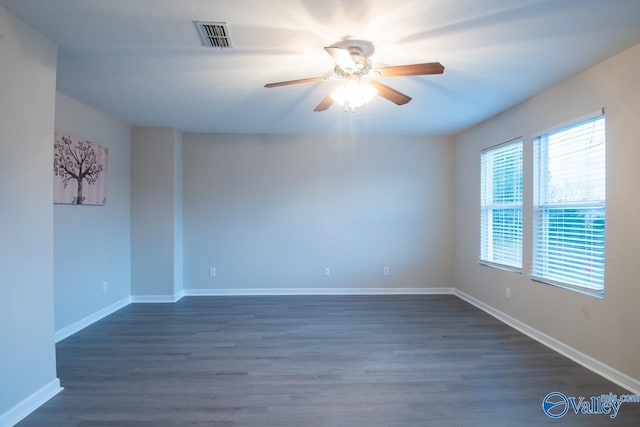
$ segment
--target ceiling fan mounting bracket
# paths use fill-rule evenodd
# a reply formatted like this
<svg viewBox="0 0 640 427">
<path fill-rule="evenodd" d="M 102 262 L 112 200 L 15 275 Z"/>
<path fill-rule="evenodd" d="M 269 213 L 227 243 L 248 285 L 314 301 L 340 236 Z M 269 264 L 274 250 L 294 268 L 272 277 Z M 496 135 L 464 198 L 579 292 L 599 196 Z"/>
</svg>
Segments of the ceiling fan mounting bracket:
<svg viewBox="0 0 640 427">
<path fill-rule="evenodd" d="M 372 42 L 367 40 L 347 39 L 336 43 L 330 46 L 333 47 L 340 48 L 348 50 L 352 55 L 355 53 L 359 56 L 368 58 L 372 56 L 375 52 L 375 48 Z"/>
</svg>

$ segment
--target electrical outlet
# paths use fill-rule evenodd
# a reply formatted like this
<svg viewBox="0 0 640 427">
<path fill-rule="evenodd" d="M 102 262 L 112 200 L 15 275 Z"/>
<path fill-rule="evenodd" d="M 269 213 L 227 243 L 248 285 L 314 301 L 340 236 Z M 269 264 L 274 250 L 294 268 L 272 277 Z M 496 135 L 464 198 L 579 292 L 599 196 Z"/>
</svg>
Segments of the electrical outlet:
<svg viewBox="0 0 640 427">
<path fill-rule="evenodd" d="M 102 287 L 103 293 L 109 292 L 108 291 L 108 281 L 103 281 Z"/>
<path fill-rule="evenodd" d="M 506 287 L 505 291 L 505 295 L 507 299 L 511 299 L 511 291 L 510 287 Z"/>
<path fill-rule="evenodd" d="M 329 276 L 331 275 L 331 271 L 330 267 L 325 267 L 325 276 Z"/>
<path fill-rule="evenodd" d="M 216 267 L 210 267 L 209 272 L 209 276 L 211 277 L 215 277 L 217 275 L 217 271 Z"/>
<path fill-rule="evenodd" d="M 386 276 L 390 276 L 390 268 L 388 266 L 384 266 L 386 267 L 383 267 L 383 275 Z"/>
</svg>

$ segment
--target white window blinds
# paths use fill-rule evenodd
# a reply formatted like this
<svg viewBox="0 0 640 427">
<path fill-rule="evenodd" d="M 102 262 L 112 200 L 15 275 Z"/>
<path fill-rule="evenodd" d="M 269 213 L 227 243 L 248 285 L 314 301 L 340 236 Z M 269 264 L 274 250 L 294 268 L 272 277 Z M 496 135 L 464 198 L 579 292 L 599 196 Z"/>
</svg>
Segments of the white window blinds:
<svg viewBox="0 0 640 427">
<path fill-rule="evenodd" d="M 544 282 L 574 289 L 593 294 L 602 294 L 604 290 L 605 244 L 605 205 L 606 181 L 605 158 L 605 116 L 600 114 L 571 126 L 545 133 L 535 139 L 535 182 L 536 199 L 534 205 L 534 246 L 532 272 L 533 277 Z"/>
<path fill-rule="evenodd" d="M 518 269 L 522 269 L 522 215 L 523 185 L 522 179 L 523 159 L 523 140 L 518 140 L 482 151 L 481 156 L 481 235 L 480 262 Z"/>
</svg>

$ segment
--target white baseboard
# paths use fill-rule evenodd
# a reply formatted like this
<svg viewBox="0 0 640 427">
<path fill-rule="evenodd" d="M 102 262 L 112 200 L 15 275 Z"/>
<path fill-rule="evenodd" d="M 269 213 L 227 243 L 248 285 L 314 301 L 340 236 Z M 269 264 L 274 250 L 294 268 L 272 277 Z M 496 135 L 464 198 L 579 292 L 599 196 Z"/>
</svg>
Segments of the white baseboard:
<svg viewBox="0 0 640 427">
<path fill-rule="evenodd" d="M 173 303 L 177 302 L 185 295 L 185 291 L 180 291 L 173 295 L 131 295 L 131 303 Z"/>
<path fill-rule="evenodd" d="M 184 289 L 184 296 L 241 296 L 294 295 L 404 295 L 402 294 L 411 295 L 423 294 L 427 295 L 436 294 L 453 294 L 455 288 L 445 287 L 439 288 L 275 288 L 231 289 Z"/>
<path fill-rule="evenodd" d="M 455 288 L 454 295 L 484 311 L 499 320 L 546 346 L 601 376 L 613 382 L 635 394 L 640 394 L 640 381 L 611 367 L 600 361 L 571 347 L 556 339 L 490 306 L 470 295 Z"/>
<path fill-rule="evenodd" d="M 60 382 L 58 378 L 56 378 L 29 396 L 7 411 L 0 415 L 0 426 L 7 427 L 13 426 L 19 422 L 58 393 L 64 389 L 60 386 Z"/>
<path fill-rule="evenodd" d="M 67 326 L 55 332 L 54 337 L 56 343 L 57 343 L 101 319 L 117 311 L 131 303 L 131 297 L 127 297 L 114 303 Z"/>
</svg>

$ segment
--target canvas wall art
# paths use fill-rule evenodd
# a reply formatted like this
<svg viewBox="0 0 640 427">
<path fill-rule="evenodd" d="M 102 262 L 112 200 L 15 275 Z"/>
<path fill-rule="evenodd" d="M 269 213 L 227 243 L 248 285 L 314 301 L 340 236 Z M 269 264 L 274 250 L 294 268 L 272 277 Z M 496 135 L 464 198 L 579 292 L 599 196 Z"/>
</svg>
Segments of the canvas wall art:
<svg viewBox="0 0 640 427">
<path fill-rule="evenodd" d="M 89 140 L 76 137 L 67 133 L 56 131 L 54 145 L 54 203 L 84 205 L 106 205 L 107 181 L 108 149 Z"/>
</svg>

